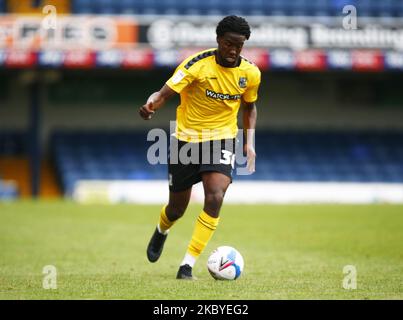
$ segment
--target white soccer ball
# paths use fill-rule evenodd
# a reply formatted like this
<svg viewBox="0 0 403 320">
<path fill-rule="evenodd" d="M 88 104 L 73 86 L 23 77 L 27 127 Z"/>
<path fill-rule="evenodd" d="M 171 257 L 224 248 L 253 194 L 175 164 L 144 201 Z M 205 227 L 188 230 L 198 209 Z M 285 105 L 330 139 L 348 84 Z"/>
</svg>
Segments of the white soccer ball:
<svg viewBox="0 0 403 320">
<path fill-rule="evenodd" d="M 207 265 L 208 270 L 214 279 L 219 280 L 234 280 L 240 277 L 243 271 L 244 265 L 244 261 L 242 256 L 237 250 L 232 247 L 228 246 L 220 246 L 211 253 L 208 259 Z"/>
</svg>

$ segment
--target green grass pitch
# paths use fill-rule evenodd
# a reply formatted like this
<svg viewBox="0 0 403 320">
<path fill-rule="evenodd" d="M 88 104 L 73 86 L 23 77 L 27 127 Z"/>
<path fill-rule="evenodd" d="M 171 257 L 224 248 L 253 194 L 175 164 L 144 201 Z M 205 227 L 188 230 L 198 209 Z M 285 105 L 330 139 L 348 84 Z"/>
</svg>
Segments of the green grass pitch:
<svg viewBox="0 0 403 320">
<path fill-rule="evenodd" d="M 197 282 L 175 280 L 176 273 L 190 239 L 196 217 L 202 209 L 200 205 L 191 205 L 183 218 L 172 228 L 160 260 L 155 264 L 148 263 L 145 252 L 148 241 L 155 227 L 161 206 L 119 205 L 80 205 L 65 201 L 45 202 L 27 202 L 0 203 L 0 299 L 198 299 L 202 300 L 223 299 L 403 299 L 403 206 L 383 205 L 253 205 L 237 206 L 224 204 L 218 229 L 195 266 L 194 274 L 199 278 Z M 230 245 L 238 249 L 245 259 L 245 270 L 237 281 L 216 281 L 209 274 L 206 268 L 207 256 L 218 245 Z M 345 290 L 342 285 L 345 275 L 342 268 L 347 265 L 355 265 L 357 272 L 357 289 Z M 45 276 L 42 272 L 45 265 L 54 265 L 57 270 L 57 289 L 44 289 L 42 284 Z"/>
</svg>

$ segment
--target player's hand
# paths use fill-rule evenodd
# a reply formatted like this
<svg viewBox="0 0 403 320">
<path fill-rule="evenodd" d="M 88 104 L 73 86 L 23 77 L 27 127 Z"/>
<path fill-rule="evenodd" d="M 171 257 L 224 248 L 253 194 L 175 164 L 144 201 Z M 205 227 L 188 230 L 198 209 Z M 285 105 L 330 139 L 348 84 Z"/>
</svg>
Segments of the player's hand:
<svg viewBox="0 0 403 320">
<path fill-rule="evenodd" d="M 255 171 L 255 165 L 256 153 L 254 147 L 251 145 L 245 144 L 244 147 L 244 152 L 246 153 L 247 161 L 247 168 L 250 173 L 256 172 Z"/>
<path fill-rule="evenodd" d="M 155 112 L 153 109 L 153 102 L 149 101 L 151 102 L 148 102 L 139 109 L 139 113 L 141 117 L 145 120 L 150 120 Z"/>
</svg>

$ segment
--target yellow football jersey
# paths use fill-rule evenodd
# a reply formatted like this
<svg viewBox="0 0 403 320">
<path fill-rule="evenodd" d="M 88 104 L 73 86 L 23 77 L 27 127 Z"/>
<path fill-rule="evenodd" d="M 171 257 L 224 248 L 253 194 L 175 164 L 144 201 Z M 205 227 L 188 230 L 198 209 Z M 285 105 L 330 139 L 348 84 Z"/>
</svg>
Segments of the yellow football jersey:
<svg viewBox="0 0 403 320">
<path fill-rule="evenodd" d="M 230 68 L 224 67 L 217 63 L 215 55 L 217 49 L 209 49 L 197 53 L 184 60 L 177 68 L 172 76 L 166 83 L 171 89 L 180 94 L 181 102 L 177 109 L 176 136 L 179 140 L 196 142 L 232 138 L 236 137 L 238 129 L 237 124 L 237 114 L 242 101 L 249 102 L 256 102 L 261 75 L 257 66 L 242 57 L 239 66 Z"/>
</svg>

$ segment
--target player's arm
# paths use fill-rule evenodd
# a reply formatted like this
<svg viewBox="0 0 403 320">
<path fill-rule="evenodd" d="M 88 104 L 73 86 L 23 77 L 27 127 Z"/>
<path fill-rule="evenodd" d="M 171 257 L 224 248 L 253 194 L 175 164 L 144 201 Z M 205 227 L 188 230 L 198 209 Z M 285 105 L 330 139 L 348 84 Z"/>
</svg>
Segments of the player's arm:
<svg viewBox="0 0 403 320">
<path fill-rule="evenodd" d="M 256 154 L 254 146 L 255 132 L 257 113 L 255 102 L 250 103 L 246 102 L 243 102 L 243 116 L 244 138 L 244 152 L 247 157 L 247 167 L 250 172 L 255 172 L 255 162 Z"/>
<path fill-rule="evenodd" d="M 139 113 L 141 117 L 145 120 L 150 120 L 155 111 L 162 107 L 168 99 L 172 97 L 174 94 L 178 94 L 173 90 L 169 87 L 169 86 L 165 84 L 159 91 L 152 94 L 150 96 L 147 100 L 146 104 L 142 106 L 139 110 Z"/>
</svg>

